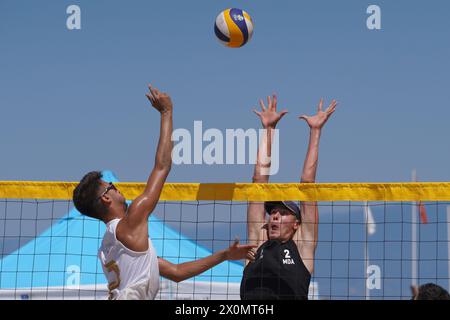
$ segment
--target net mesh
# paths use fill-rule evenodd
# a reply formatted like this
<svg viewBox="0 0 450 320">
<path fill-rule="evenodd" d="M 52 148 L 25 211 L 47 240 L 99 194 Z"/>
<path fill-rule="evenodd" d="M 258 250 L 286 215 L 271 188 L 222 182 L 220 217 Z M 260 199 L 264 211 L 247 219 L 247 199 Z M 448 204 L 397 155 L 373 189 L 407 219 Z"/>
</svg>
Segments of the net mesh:
<svg viewBox="0 0 450 320">
<path fill-rule="evenodd" d="M 309 293 L 309 299 L 411 299 L 410 285 L 432 282 L 448 289 L 450 268 L 449 253 L 450 209 L 449 184 L 412 184 L 415 191 L 389 193 L 389 201 L 375 200 L 373 194 L 361 193 L 361 185 L 344 184 L 348 199 L 360 196 L 360 200 L 342 201 L 341 195 L 321 195 L 321 185 L 316 186 L 314 194 L 305 196 L 318 199 L 319 219 L 318 243 Z M 20 187 L 13 195 L 8 187 L 0 183 L 0 299 L 108 299 L 107 285 L 97 254 L 105 229 L 102 222 L 80 215 L 74 208 L 69 196 L 74 184 L 60 184 L 59 188 L 67 188 L 67 195 L 45 191 L 43 196 L 35 192 L 46 188 L 41 185 L 33 185 L 33 199 Z M 238 237 L 243 244 L 247 240 L 246 217 L 249 200 L 244 201 L 226 190 L 227 200 L 217 190 L 200 199 L 198 190 L 207 186 L 195 186 L 197 199 L 187 200 L 185 195 L 178 193 L 181 200 L 173 200 L 174 193 L 159 202 L 150 220 L 149 234 L 159 256 L 173 263 L 180 263 L 201 258 L 229 246 Z M 158 299 L 239 299 L 239 288 L 244 266 L 241 260 L 223 263 L 193 278 L 177 283 L 161 278 Z M 275 200 L 292 200 L 293 195 L 282 185 L 276 185 L 278 191 Z M 267 197 L 268 190 L 253 190 L 258 185 L 248 185 L 252 190 L 251 200 Z M 192 186 L 166 186 L 192 192 Z M 430 195 L 440 194 L 439 199 L 430 200 Z M 392 185 L 384 184 L 382 189 L 387 191 Z M 395 196 L 403 200 L 394 201 Z M 210 186 L 209 191 L 218 186 Z"/>
</svg>

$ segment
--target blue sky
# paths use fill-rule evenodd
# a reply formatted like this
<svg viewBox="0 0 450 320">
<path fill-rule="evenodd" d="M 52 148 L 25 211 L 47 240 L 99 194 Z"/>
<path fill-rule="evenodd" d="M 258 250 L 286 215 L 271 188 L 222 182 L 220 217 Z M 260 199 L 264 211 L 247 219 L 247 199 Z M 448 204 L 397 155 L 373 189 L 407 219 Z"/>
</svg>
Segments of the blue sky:
<svg viewBox="0 0 450 320">
<path fill-rule="evenodd" d="M 159 128 L 158 114 L 150 106 L 144 95 L 147 83 L 151 82 L 172 95 L 175 107 L 174 127 L 192 130 L 194 120 L 203 120 L 203 128 L 259 128 L 260 122 L 251 111 L 259 99 L 275 91 L 279 96 L 279 106 L 290 111 L 280 124 L 281 169 L 270 181 L 283 182 L 297 181 L 306 150 L 308 132 L 306 124 L 296 119 L 296 115 L 313 113 L 321 96 L 328 102 L 334 97 L 340 102 L 338 109 L 322 133 L 318 182 L 370 182 L 409 181 L 412 168 L 417 168 L 421 181 L 449 181 L 448 161 L 450 157 L 448 116 L 450 56 L 448 9 L 450 4 L 443 1 L 368 1 L 283 1 L 276 4 L 272 1 L 134 1 L 130 4 L 123 1 L 20 1 L 1 0 L 0 5 L 0 108 L 1 180 L 79 180 L 85 172 L 95 169 L 110 169 L 123 181 L 145 181 L 152 167 Z M 224 48 L 214 37 L 213 22 L 218 12 L 229 7 L 240 7 L 249 12 L 256 24 L 253 38 L 243 49 Z M 168 180 L 174 182 L 240 182 L 251 181 L 252 165 L 184 165 L 174 166 Z M 371 4 L 380 5 L 382 15 L 382 31 L 369 31 L 366 26 L 366 9 Z M 82 30 L 70 31 L 66 28 L 66 9 L 71 3 L 81 6 Z"/>
<path fill-rule="evenodd" d="M 171 94 L 174 104 L 174 128 L 193 130 L 194 120 L 202 120 L 204 129 L 260 128 L 260 121 L 251 111 L 260 99 L 276 91 L 279 97 L 279 107 L 288 109 L 289 113 L 279 124 L 281 161 L 279 173 L 270 179 L 274 182 L 298 182 L 307 144 L 308 132 L 306 124 L 296 119 L 297 115 L 313 113 L 321 96 L 328 102 L 335 97 L 339 102 L 338 109 L 323 131 L 317 182 L 387 182 L 410 181 L 412 169 L 416 167 L 420 181 L 450 181 L 449 111 L 450 27 L 448 1 L 371 1 L 357 0 L 335 1 L 188 1 L 50 0 L 36 1 L 0 0 L 0 128 L 0 180 L 44 180 L 77 181 L 88 171 L 110 169 L 123 181 L 145 181 L 152 167 L 159 130 L 159 116 L 144 96 L 148 82 Z M 226 49 L 214 38 L 213 25 L 216 14 L 228 7 L 240 7 L 252 15 L 255 25 L 253 38 L 244 48 Z M 176 165 L 167 179 L 171 182 L 250 182 L 253 170 L 252 165 Z M 371 249 L 372 256 L 389 265 L 387 254 L 394 252 L 397 258 L 408 259 L 410 234 L 407 220 L 401 225 L 403 249 L 389 249 L 389 242 L 379 249 L 376 240 L 385 240 L 398 233 L 396 224 L 389 232 L 384 208 L 374 208 L 375 220 L 383 224 Z M 366 26 L 366 9 L 371 4 L 380 5 L 382 15 L 382 31 L 369 31 Z M 329 210 L 324 208 L 318 258 L 329 258 Z M 81 6 L 82 30 L 70 31 L 66 28 L 66 8 L 72 4 Z M 334 226 L 336 239 L 355 236 L 346 227 L 349 217 L 336 215 L 334 222 L 344 222 Z M 335 252 L 348 256 L 351 241 Z M 325 263 L 318 268 L 317 276 L 329 274 Z M 409 282 L 406 278 L 402 283 L 402 293 L 407 295 Z M 424 231 L 424 235 L 436 234 L 435 224 Z M 408 276 L 408 262 L 404 259 L 402 268 L 404 277 Z M 430 250 L 442 256 L 440 243 Z M 446 277 L 445 269 L 431 276 Z M 399 214 L 398 209 L 392 209 L 392 218 Z M 327 292 L 326 280 L 320 285 Z"/>
</svg>

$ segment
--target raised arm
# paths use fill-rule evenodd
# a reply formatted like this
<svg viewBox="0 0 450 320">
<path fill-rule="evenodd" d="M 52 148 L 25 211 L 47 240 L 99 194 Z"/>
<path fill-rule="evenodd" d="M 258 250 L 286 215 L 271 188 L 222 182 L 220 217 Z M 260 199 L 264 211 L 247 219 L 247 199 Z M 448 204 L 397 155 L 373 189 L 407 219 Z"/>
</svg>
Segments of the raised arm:
<svg viewBox="0 0 450 320">
<path fill-rule="evenodd" d="M 153 107 L 160 112 L 160 135 L 156 153 L 155 163 L 144 190 L 132 203 L 125 218 L 121 222 L 118 227 L 122 235 L 122 240 L 126 242 L 128 248 L 138 251 L 146 250 L 148 246 L 148 227 L 147 220 L 157 204 L 163 187 L 171 168 L 172 159 L 171 156 L 173 144 L 171 140 L 172 130 L 172 110 L 173 108 L 170 96 L 166 93 L 162 93 L 157 89 L 149 86 L 150 94 L 146 94 Z"/>
<path fill-rule="evenodd" d="M 260 101 L 261 111 L 254 110 L 261 120 L 262 125 L 265 130 L 265 133 L 260 143 L 252 181 L 255 183 L 268 183 L 269 179 L 271 163 L 271 155 L 272 141 L 277 123 L 287 112 L 287 109 L 277 113 L 277 99 L 276 95 L 273 95 L 273 100 L 269 95 L 267 98 L 268 104 L 267 109 L 262 99 Z M 259 247 L 267 238 L 266 230 L 264 229 L 265 219 L 264 204 L 261 202 L 250 202 L 248 207 L 247 216 L 247 226 L 248 242 Z"/>
<path fill-rule="evenodd" d="M 239 241 L 237 240 L 227 249 L 219 251 L 207 257 L 197 260 L 178 264 L 174 264 L 162 258 L 158 258 L 159 269 L 162 276 L 176 282 L 182 281 L 200 274 L 221 263 L 227 260 L 240 260 L 245 258 L 248 254 L 249 250 L 255 247 L 254 245 L 239 245 Z"/>
<path fill-rule="evenodd" d="M 321 99 L 318 106 L 318 111 L 316 115 L 312 116 L 303 115 L 299 118 L 305 120 L 310 128 L 310 134 L 308 148 L 301 176 L 301 183 L 314 183 L 316 179 L 316 175 L 318 163 L 319 142 L 322 128 L 336 108 L 337 103 L 334 99 L 325 111 L 322 110 L 323 104 L 323 99 Z M 316 202 L 301 202 L 301 213 L 300 238 L 297 244 L 300 254 L 308 270 L 312 273 L 314 266 L 314 256 L 317 245 L 318 233 L 318 210 Z"/>
</svg>

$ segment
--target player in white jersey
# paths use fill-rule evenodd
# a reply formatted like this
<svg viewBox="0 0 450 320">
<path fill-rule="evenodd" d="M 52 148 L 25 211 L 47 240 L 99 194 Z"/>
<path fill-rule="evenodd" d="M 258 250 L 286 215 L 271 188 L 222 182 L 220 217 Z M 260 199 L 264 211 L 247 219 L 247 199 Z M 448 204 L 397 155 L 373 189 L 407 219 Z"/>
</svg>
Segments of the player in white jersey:
<svg viewBox="0 0 450 320">
<path fill-rule="evenodd" d="M 173 264 L 157 256 L 148 233 L 148 219 L 157 204 L 165 181 L 170 171 L 172 161 L 171 154 L 173 144 L 171 140 L 172 130 L 172 103 L 169 95 L 149 86 L 150 93 L 146 94 L 153 107 L 159 111 L 161 115 L 160 135 L 156 155 L 154 167 L 149 177 L 144 191 L 131 204 L 128 209 L 125 197 L 121 193 L 112 183 L 103 181 L 101 173 L 97 171 L 87 173 L 74 190 L 73 199 L 75 207 L 83 214 L 103 221 L 107 227 L 99 253 L 104 272 L 109 284 L 110 299 L 154 299 L 159 289 L 159 275 L 178 282 L 197 275 L 226 260 L 237 260 L 244 259 L 253 245 L 240 245 L 237 241 L 227 249 L 215 253 L 207 257 L 197 260 L 180 264 Z M 105 139 L 114 139 L 114 134 L 108 134 Z M 120 152 L 119 149 L 111 152 Z"/>
</svg>

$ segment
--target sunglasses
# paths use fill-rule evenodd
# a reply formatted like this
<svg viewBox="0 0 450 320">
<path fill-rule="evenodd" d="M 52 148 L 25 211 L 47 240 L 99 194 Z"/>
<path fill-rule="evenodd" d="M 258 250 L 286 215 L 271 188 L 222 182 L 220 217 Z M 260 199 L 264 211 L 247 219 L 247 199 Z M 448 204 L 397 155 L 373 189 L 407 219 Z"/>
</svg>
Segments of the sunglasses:
<svg viewBox="0 0 450 320">
<path fill-rule="evenodd" d="M 117 190 L 117 189 L 112 182 L 109 182 L 109 184 L 105 189 L 105 190 L 97 199 L 97 200 L 104 196 L 105 195 L 111 190 Z"/>
<path fill-rule="evenodd" d="M 283 208 L 281 209 L 272 209 L 270 213 L 268 214 L 270 215 L 274 214 L 279 211 L 280 215 L 284 216 L 289 215 L 296 215 L 291 211 L 287 209 Z"/>
</svg>

